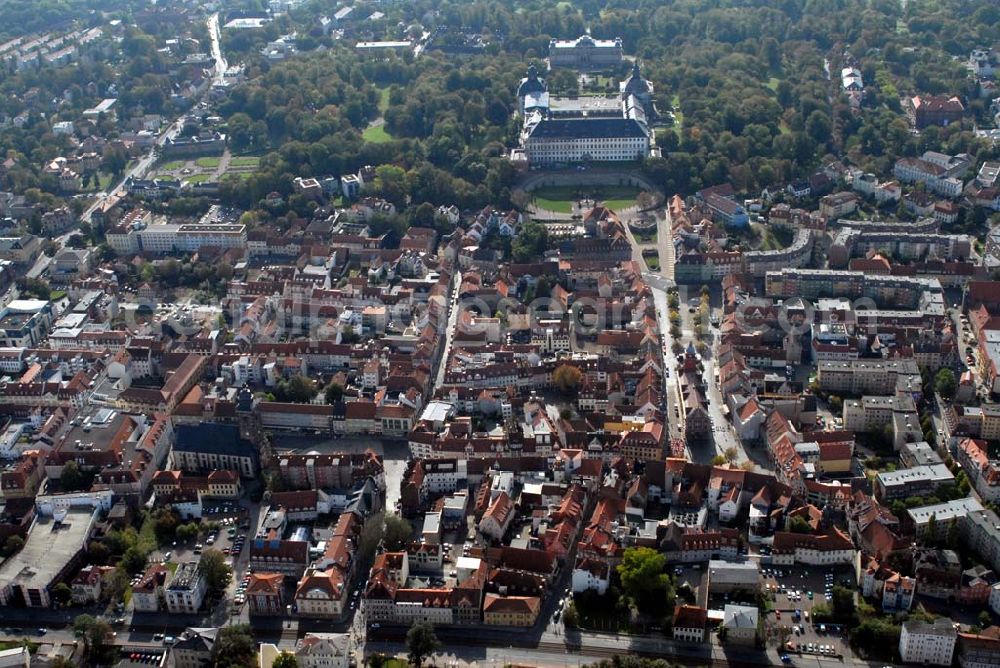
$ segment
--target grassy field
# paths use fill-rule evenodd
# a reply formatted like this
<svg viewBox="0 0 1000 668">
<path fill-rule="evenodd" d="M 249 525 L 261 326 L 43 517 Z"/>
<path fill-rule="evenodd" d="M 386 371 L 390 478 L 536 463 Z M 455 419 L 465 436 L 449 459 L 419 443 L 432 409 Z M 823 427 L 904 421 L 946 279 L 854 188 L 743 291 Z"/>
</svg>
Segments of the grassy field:
<svg viewBox="0 0 1000 668">
<path fill-rule="evenodd" d="M 367 127 L 362 134 L 362 137 L 364 141 L 377 144 L 391 142 L 394 138 L 384 129 L 383 125 Z"/>
<path fill-rule="evenodd" d="M 648 268 L 652 271 L 660 271 L 660 265 L 658 253 L 656 250 L 643 250 L 642 256 Z"/>
<path fill-rule="evenodd" d="M 256 156 L 241 156 L 239 157 L 233 157 L 230 159 L 229 166 L 235 168 L 256 168 L 259 164 L 260 158 Z"/>
<path fill-rule="evenodd" d="M 387 86 L 385 87 L 380 87 L 377 89 L 379 93 L 378 109 L 381 114 L 385 114 L 384 113 L 388 107 L 389 101 L 389 87 Z"/>
<path fill-rule="evenodd" d="M 643 244 L 656 242 L 658 234 L 657 228 L 652 228 L 651 230 L 639 232 L 633 229 L 633 235 L 638 242 Z"/>
<path fill-rule="evenodd" d="M 219 167 L 220 159 L 217 157 L 200 157 L 195 162 L 198 167 L 207 168 L 213 169 Z"/>
<path fill-rule="evenodd" d="M 684 117 L 682 112 L 680 109 L 680 101 L 678 95 L 673 95 L 671 102 L 675 121 L 672 129 L 679 137 L 683 128 L 683 123 Z"/>
<path fill-rule="evenodd" d="M 537 207 L 550 211 L 561 213 L 570 213 L 575 202 L 582 198 L 592 198 L 602 202 L 606 206 L 615 210 L 623 209 L 633 205 L 640 189 L 629 186 L 609 186 L 605 187 L 577 186 L 552 186 L 540 188 L 531 193 L 534 202 Z"/>
<path fill-rule="evenodd" d="M 772 92 L 776 92 L 780 81 L 777 77 L 770 77 L 768 81 L 767 86 Z"/>
<path fill-rule="evenodd" d="M 185 177 L 183 180 L 186 182 L 193 184 L 197 184 L 207 182 L 213 180 L 213 175 L 209 174 L 195 174 Z"/>
<path fill-rule="evenodd" d="M 174 171 L 182 169 L 187 162 L 183 160 L 174 160 L 162 164 L 159 168 L 165 171 Z"/>
</svg>

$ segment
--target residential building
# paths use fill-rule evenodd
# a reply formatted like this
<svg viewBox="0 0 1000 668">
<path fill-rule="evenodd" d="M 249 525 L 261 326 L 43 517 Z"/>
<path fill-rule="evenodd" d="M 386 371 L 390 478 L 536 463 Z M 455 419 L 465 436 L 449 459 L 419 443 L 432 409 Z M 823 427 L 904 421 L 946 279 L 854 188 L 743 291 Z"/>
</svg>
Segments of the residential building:
<svg viewBox="0 0 1000 668">
<path fill-rule="evenodd" d="M 134 610 L 138 612 L 157 612 L 163 608 L 166 600 L 165 589 L 172 576 L 172 572 L 165 566 L 161 564 L 154 564 L 147 569 L 137 584 L 132 587 L 132 602 Z"/>
<path fill-rule="evenodd" d="M 958 633 L 957 640 L 957 661 L 960 668 L 991 668 L 1000 664 L 1000 627 L 991 626 L 976 633 Z"/>
<path fill-rule="evenodd" d="M 284 579 L 284 575 L 279 573 L 264 573 L 256 572 L 251 575 L 245 591 L 247 601 L 249 605 L 249 612 L 251 616 L 279 616 L 284 614 L 285 609 L 282 592 Z"/>
<path fill-rule="evenodd" d="M 725 604 L 724 613 L 721 627 L 724 631 L 724 642 L 729 643 L 747 645 L 753 645 L 757 642 L 760 617 L 758 608 L 749 606 L 732 604 Z"/>
<path fill-rule="evenodd" d="M 874 491 L 876 498 L 883 502 L 917 496 L 931 496 L 940 486 L 954 484 L 954 476 L 945 464 L 934 464 L 893 471 L 881 471 L 875 476 Z"/>
<path fill-rule="evenodd" d="M 350 649 L 350 639 L 348 634 L 328 633 L 307 633 L 298 640 L 295 649 L 295 655 L 299 668 L 349 668 L 352 660 Z"/>
<path fill-rule="evenodd" d="M 343 613 L 349 591 L 348 583 L 345 579 L 345 573 L 339 568 L 334 566 L 325 570 L 307 569 L 299 583 L 295 593 L 295 602 L 298 615 L 303 617 L 326 618 L 338 617 Z"/>
<path fill-rule="evenodd" d="M 930 623 L 920 620 L 908 620 L 903 622 L 901 632 L 899 644 L 899 652 L 903 662 L 924 665 L 951 666 L 957 638 L 957 632 L 949 618 L 941 617 Z"/>
<path fill-rule="evenodd" d="M 197 562 L 187 562 L 179 565 L 170 584 L 166 587 L 165 594 L 167 608 L 170 613 L 181 614 L 193 614 L 199 612 L 207 592 L 207 582 Z"/>
<path fill-rule="evenodd" d="M 538 597 L 526 596 L 501 596 L 490 593 L 486 593 L 483 604 L 483 620 L 486 625 L 530 628 L 534 625 L 541 607 L 541 601 Z"/>
<path fill-rule="evenodd" d="M 961 121 L 965 108 L 958 96 L 944 96 L 918 95 L 907 99 L 906 111 L 911 123 L 918 129 L 923 129 L 932 125 L 942 126 Z"/>
<path fill-rule="evenodd" d="M 673 639 L 685 642 L 694 642 L 699 643 L 704 642 L 707 623 L 707 610 L 697 606 L 683 604 L 675 607 L 672 630 Z"/>
</svg>

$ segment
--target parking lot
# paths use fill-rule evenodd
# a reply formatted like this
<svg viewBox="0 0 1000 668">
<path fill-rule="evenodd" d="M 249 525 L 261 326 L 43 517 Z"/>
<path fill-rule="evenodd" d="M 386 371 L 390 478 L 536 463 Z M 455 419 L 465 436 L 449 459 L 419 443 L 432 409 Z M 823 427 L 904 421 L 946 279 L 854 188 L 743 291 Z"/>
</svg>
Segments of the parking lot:
<svg viewBox="0 0 1000 668">
<path fill-rule="evenodd" d="M 233 570 L 233 577 L 227 592 L 228 596 L 235 596 L 234 601 L 238 607 L 245 601 L 239 588 L 239 580 L 244 570 L 239 566 L 246 563 L 247 537 L 255 523 L 248 518 L 247 509 L 235 503 L 221 503 L 216 505 L 203 507 L 202 525 L 212 523 L 218 525 L 218 529 L 200 534 L 197 538 L 190 540 L 176 540 L 152 552 L 149 558 L 151 563 L 159 562 L 180 564 L 192 561 L 198 561 L 206 549 L 214 549 L 223 553 Z M 138 583 L 136 578 L 132 584 Z"/>
<path fill-rule="evenodd" d="M 785 651 L 806 654 L 836 656 L 848 653 L 845 629 L 837 625 L 816 622 L 813 615 L 813 607 L 820 604 L 830 607 L 832 603 L 832 589 L 834 585 L 845 586 L 855 590 L 853 569 L 843 566 L 823 568 L 819 567 L 791 567 L 763 565 L 761 569 L 762 587 L 773 596 L 774 614 L 769 616 L 768 624 L 772 631 L 780 637 L 788 636 Z"/>
</svg>

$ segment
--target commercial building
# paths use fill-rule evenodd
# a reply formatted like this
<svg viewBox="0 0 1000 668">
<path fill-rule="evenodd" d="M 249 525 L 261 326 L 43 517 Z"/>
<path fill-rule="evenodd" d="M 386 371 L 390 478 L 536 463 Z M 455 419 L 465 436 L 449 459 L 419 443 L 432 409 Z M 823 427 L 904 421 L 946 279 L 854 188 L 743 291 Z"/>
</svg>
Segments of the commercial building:
<svg viewBox="0 0 1000 668">
<path fill-rule="evenodd" d="M 925 665 L 951 666 L 957 638 L 957 632 L 949 618 L 939 618 L 931 623 L 915 620 L 908 620 L 902 624 L 899 646 L 899 652 L 903 662 Z"/>
<path fill-rule="evenodd" d="M 29 299 L 16 299 L 9 302 L 0 309 L 0 348 L 21 348 L 36 347 L 41 341 L 52 324 L 52 305 L 48 300 Z"/>
<path fill-rule="evenodd" d="M 49 608 L 51 604 L 51 588 L 66 577 L 78 563 L 83 554 L 95 524 L 97 513 L 93 508 L 72 508 L 52 516 L 38 516 L 28 535 L 23 548 L 0 565 L 0 603 L 7 605 L 22 604 L 27 607 Z"/>
<path fill-rule="evenodd" d="M 750 561 L 729 561 L 712 559 L 708 563 L 708 584 L 710 593 L 728 593 L 737 589 L 744 589 L 756 592 L 760 587 L 760 579 L 759 568 L 756 562 Z"/>
</svg>

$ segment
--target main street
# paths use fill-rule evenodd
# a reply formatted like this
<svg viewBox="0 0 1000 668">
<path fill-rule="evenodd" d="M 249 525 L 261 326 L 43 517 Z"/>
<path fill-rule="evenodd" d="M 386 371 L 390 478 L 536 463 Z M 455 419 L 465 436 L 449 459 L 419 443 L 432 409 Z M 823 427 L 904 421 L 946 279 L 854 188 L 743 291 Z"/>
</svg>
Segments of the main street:
<svg viewBox="0 0 1000 668">
<path fill-rule="evenodd" d="M 671 336 L 668 315 L 667 291 L 677 286 L 670 276 L 675 261 L 673 245 L 670 241 L 672 224 L 669 207 L 662 218 L 658 215 L 657 245 L 661 267 L 660 274 L 646 270 L 643 275 L 653 294 L 663 345 L 667 403 L 665 409 L 671 439 L 684 437 L 678 413 L 683 407 L 676 382 L 678 369 L 677 357 L 673 352 L 673 340 Z M 712 342 L 709 353 L 703 359 L 707 406 L 712 425 L 712 435 L 706 443 L 687 443 L 686 448 L 689 459 L 698 463 L 709 463 L 715 456 L 724 456 L 727 451 L 735 452 L 734 464 L 740 465 L 750 460 L 725 413 L 725 401 L 719 390 L 713 353 L 718 343 L 715 330 L 705 323 Z M 682 322 L 680 344 L 685 347 L 694 340 L 693 321 L 685 312 L 687 300 L 694 291 L 683 287 L 679 293 Z"/>
</svg>

